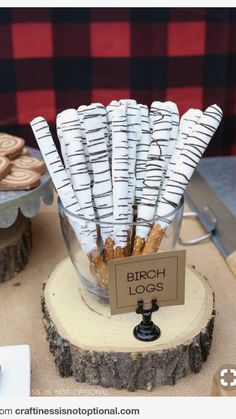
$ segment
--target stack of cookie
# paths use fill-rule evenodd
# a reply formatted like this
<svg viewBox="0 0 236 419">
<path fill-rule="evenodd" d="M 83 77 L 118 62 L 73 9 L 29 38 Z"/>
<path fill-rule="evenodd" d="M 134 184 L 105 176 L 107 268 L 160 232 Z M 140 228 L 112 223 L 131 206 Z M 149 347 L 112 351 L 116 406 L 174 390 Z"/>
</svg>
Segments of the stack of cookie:
<svg viewBox="0 0 236 419">
<path fill-rule="evenodd" d="M 25 141 L 20 138 L 3 133 L 0 133 L 0 191 L 21 190 L 28 190 L 37 187 L 40 183 L 41 175 L 45 173 L 46 169 L 45 162 L 27 154 L 27 150 L 25 146 Z"/>
</svg>

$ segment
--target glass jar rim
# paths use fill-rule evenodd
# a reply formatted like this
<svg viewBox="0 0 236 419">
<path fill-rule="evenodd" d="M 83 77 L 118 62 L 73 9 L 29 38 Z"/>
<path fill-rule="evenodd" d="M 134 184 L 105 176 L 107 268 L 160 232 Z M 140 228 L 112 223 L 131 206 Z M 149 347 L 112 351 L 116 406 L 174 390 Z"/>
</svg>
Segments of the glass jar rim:
<svg viewBox="0 0 236 419">
<path fill-rule="evenodd" d="M 83 216 L 76 214 L 72 213 L 71 211 L 64 207 L 60 198 L 59 196 L 58 198 L 58 205 L 61 210 L 71 218 L 76 219 L 90 223 L 94 223 L 98 225 L 105 226 L 112 226 L 116 225 L 119 226 L 130 225 L 139 226 L 146 225 L 150 223 L 153 224 L 161 220 L 166 220 L 166 218 L 174 218 L 175 216 L 182 207 L 184 203 L 184 196 L 183 194 L 178 205 L 175 209 L 168 213 L 163 216 L 156 216 L 149 220 L 136 221 L 128 222 L 123 221 L 121 222 L 110 222 L 102 221 L 96 218 L 94 219 L 89 219 Z"/>
</svg>

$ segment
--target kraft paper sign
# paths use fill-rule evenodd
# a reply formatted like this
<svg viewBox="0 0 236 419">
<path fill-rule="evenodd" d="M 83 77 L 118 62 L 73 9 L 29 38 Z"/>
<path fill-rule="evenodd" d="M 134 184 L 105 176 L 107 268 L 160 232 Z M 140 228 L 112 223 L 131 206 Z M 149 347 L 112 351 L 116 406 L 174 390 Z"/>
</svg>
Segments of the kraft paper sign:
<svg viewBox="0 0 236 419">
<path fill-rule="evenodd" d="M 109 276 L 109 282 L 110 304 L 111 314 L 118 314 L 131 312 L 136 310 L 138 301 L 143 300 L 145 308 L 150 308 L 151 300 L 156 298 L 159 306 L 167 306 L 184 304 L 185 286 L 185 261 L 186 259 L 185 250 L 168 252 L 161 252 L 156 254 L 140 256 L 136 256 L 120 259 L 111 260 L 108 264 Z"/>
</svg>

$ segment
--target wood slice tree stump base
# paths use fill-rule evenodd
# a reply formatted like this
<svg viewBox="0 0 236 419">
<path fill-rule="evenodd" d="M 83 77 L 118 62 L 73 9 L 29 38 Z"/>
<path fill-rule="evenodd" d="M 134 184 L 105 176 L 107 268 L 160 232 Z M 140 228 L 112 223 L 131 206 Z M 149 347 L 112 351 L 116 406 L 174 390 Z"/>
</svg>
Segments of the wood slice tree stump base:
<svg viewBox="0 0 236 419">
<path fill-rule="evenodd" d="M 13 225 L 7 228 L 0 228 L 0 283 L 8 280 L 15 276 L 18 272 L 22 271 L 27 263 L 32 246 L 31 221 L 20 213 Z"/>
<path fill-rule="evenodd" d="M 125 388 L 131 391 L 138 389 L 144 389 L 151 391 L 156 385 L 174 385 L 178 379 L 192 372 L 199 372 L 210 351 L 215 315 L 213 293 L 206 279 L 192 268 L 186 268 L 186 293 L 185 304 L 181 306 L 161 307 L 158 312 L 153 314 L 153 320 L 161 329 L 161 337 L 155 342 L 146 343 L 136 340 L 133 335 L 133 329 L 142 319 L 135 313 L 111 316 L 109 307 L 102 304 L 81 287 L 79 280 L 71 262 L 68 257 L 56 267 L 46 284 L 42 301 L 45 328 L 51 351 L 53 354 L 61 376 L 68 376 L 73 375 L 76 381 L 102 385 L 103 387 Z"/>
</svg>

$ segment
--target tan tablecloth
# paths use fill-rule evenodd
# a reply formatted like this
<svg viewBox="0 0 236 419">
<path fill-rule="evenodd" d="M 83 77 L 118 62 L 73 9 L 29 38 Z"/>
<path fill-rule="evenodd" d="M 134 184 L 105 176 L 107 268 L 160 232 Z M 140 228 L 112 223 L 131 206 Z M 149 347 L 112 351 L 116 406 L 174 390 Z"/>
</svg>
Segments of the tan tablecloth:
<svg viewBox="0 0 236 419">
<path fill-rule="evenodd" d="M 32 395 L 47 396 L 132 396 L 209 396 L 211 392 L 212 380 L 213 375 L 222 364 L 229 363 L 236 363 L 236 280 L 231 273 L 220 253 L 211 241 L 199 245 L 188 247 L 187 254 L 188 263 L 193 264 L 207 277 L 216 295 L 216 305 L 217 313 L 211 353 L 200 373 L 190 375 L 178 381 L 177 385 L 159 387 L 150 393 L 143 391 L 138 391 L 134 393 L 130 393 L 125 390 L 106 389 L 99 386 L 92 386 L 85 383 L 81 384 L 75 382 L 73 378 L 61 378 L 54 363 L 52 355 L 49 351 L 42 322 L 42 316 L 40 302 L 43 281 L 48 277 L 56 264 L 67 255 L 60 229 L 57 214 L 56 203 L 50 207 L 42 206 L 39 214 L 33 220 L 33 248 L 29 263 L 23 272 L 7 283 L 0 284 L 0 345 L 19 344 L 29 344 L 31 348 L 32 360 Z M 202 231 L 197 221 L 185 220 L 182 229 L 182 234 L 185 238 L 192 237 Z M 19 282 L 18 286 L 13 286 Z"/>
</svg>

